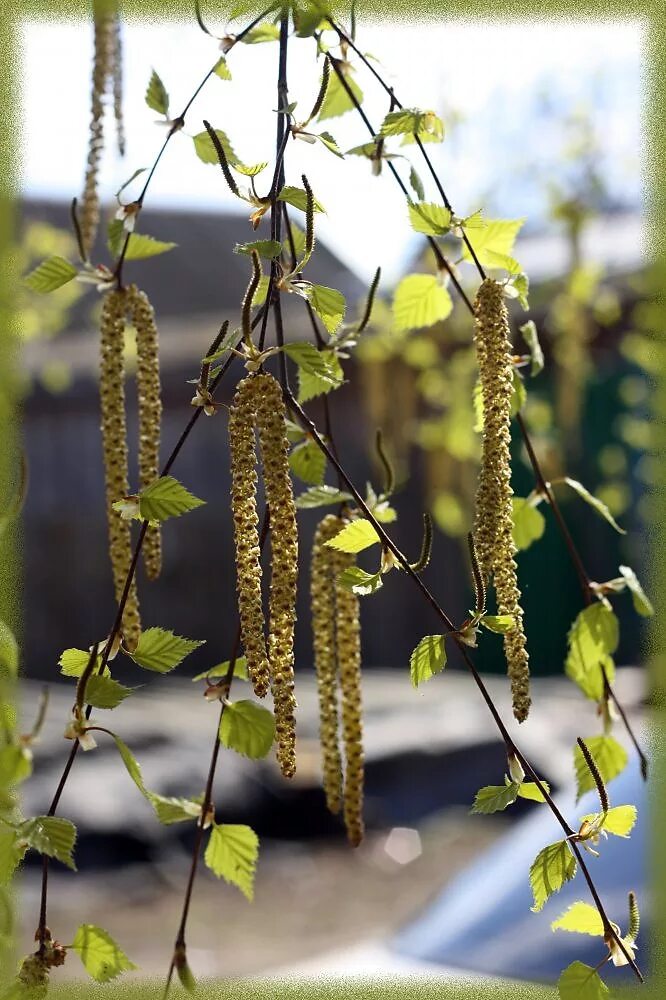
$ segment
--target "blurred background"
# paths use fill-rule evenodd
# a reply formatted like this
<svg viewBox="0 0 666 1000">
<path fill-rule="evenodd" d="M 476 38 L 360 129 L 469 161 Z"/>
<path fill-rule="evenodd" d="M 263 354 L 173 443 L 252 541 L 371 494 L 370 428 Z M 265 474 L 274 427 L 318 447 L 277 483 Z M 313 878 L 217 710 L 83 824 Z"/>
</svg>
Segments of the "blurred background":
<svg viewBox="0 0 666 1000">
<path fill-rule="evenodd" d="M 525 219 L 514 253 L 530 277 L 530 312 L 515 304 L 515 326 L 533 318 L 547 359 L 544 372 L 528 384 L 524 413 L 547 478 L 574 477 L 606 504 L 628 534 L 619 536 L 566 486 L 556 492 L 590 577 L 604 582 L 626 562 L 644 579 L 651 478 L 648 407 L 653 363 L 649 340 L 651 316 L 644 283 L 641 75 L 643 28 L 639 21 L 517 24 L 446 22 L 404 24 L 359 20 L 358 41 L 376 59 L 404 105 L 433 108 L 445 123 L 445 143 L 427 147 L 458 215 Z M 417 962 L 537 978 L 555 974 L 546 964 L 527 967 L 507 941 L 480 965 L 471 945 L 417 955 L 395 931 L 427 918 L 436 942 L 447 938 L 436 902 L 456 873 L 525 819 L 528 803 L 493 817 L 468 816 L 478 786 L 501 783 L 506 761 L 476 692 L 458 663 L 424 690 L 409 686 L 409 655 L 420 637 L 435 631 L 433 617 L 406 580 L 397 578 L 362 604 L 367 750 L 367 842 L 355 853 L 346 847 L 340 824 L 326 813 L 320 782 L 306 570 L 317 511 L 300 517 L 302 562 L 296 653 L 301 720 L 298 776 L 288 789 L 270 760 L 254 765 L 225 753 L 216 790 L 218 818 L 252 825 L 263 841 L 255 901 L 225 934 L 229 947 L 220 953 L 215 922 L 236 893 L 203 871 L 193 907 L 190 962 L 198 974 L 244 975 L 321 966 L 324 951 L 341 954 L 339 969 Z M 382 485 L 372 441 L 381 426 L 401 484 L 393 535 L 405 553 L 418 553 L 423 509 L 432 512 L 437 531 L 427 582 L 454 621 L 464 619 L 473 599 L 464 538 L 471 525 L 480 444 L 473 408 L 475 373 L 469 316 L 458 304 L 445 322 L 405 335 L 392 326 L 391 293 L 404 274 L 433 271 L 388 170 L 373 178 L 368 160 L 351 155 L 341 162 L 320 146 L 289 143 L 286 182 L 298 184 L 304 171 L 328 213 L 318 218 L 318 250 L 308 276 L 345 294 L 348 320 L 360 315 L 371 276 L 381 266 L 382 280 L 372 322 L 344 371 L 348 383 L 331 397 L 338 450 L 355 483 Z M 26 814 L 45 811 L 67 751 L 60 737 L 74 691 L 59 678 L 58 658 L 65 647 L 85 647 L 107 634 L 114 608 L 107 554 L 97 384 L 99 295 L 76 282 L 45 298 L 23 289 L 23 442 L 31 479 L 23 517 L 23 672 L 27 722 L 44 680 L 52 686 L 51 704 L 32 779 L 24 786 Z M 156 310 L 161 337 L 165 457 L 190 416 L 191 378 L 223 319 L 236 323 L 249 267 L 231 248 L 254 237 L 216 169 L 195 157 L 191 139 L 205 118 L 226 132 L 245 163 L 272 158 L 277 45 L 237 46 L 228 57 L 233 81 L 210 80 L 160 165 L 141 216 L 141 230 L 179 245 L 159 259 L 127 264 L 127 277 L 146 289 Z M 140 587 L 144 621 L 205 642 L 170 679 L 152 681 L 114 715 L 112 724 L 135 750 L 150 788 L 172 796 L 201 791 L 215 722 L 191 676 L 228 657 L 236 625 L 226 423 L 222 415 L 199 423 L 173 471 L 207 506 L 165 530 L 165 566 L 159 583 Z M 109 746 L 77 762 L 61 810 L 79 825 L 78 878 L 55 874 L 51 923 L 69 925 L 78 917 L 103 924 L 146 972 L 162 971 L 182 896 L 191 837 L 179 827 L 158 827 Z M 81 190 L 87 140 L 92 27 L 79 22 L 28 22 L 22 35 L 23 138 L 20 254 L 24 273 L 50 253 L 76 258 L 68 205 Z M 600 731 L 593 708 L 563 676 L 567 631 L 583 604 L 576 575 L 547 510 L 545 533 L 518 557 L 535 691 L 534 712 L 520 732 L 521 746 L 556 790 L 568 795 L 573 781 L 570 748 L 576 737 Z M 143 99 L 151 68 L 157 69 L 178 111 L 216 56 L 216 46 L 191 22 L 123 25 L 127 154 L 123 161 L 109 139 L 101 180 L 108 216 L 115 212 L 114 193 L 137 168 L 150 165 L 164 137 Z M 621 625 L 617 691 L 640 726 L 645 638 L 628 596 L 615 602 Z M 310 107 L 319 86 L 312 39 L 293 39 L 289 59 L 290 98 Z M 477 658 L 506 717 L 509 710 L 500 640 L 488 634 Z M 361 65 L 355 72 L 369 120 L 378 125 L 388 109 L 385 95 Z M 344 151 L 367 140 L 361 121 L 351 112 L 325 123 Z M 36 919 L 37 866 L 28 862 L 22 880 L 26 940 Z M 515 439 L 515 495 L 528 497 L 535 482 L 521 443 Z M 303 309 L 289 308 L 288 339 L 310 336 Z M 354 963 L 348 949 L 364 937 L 383 944 Z M 228 403 L 239 373 L 234 367 L 217 397 Z M 423 176 L 427 200 L 437 200 L 411 146 L 406 155 Z M 548 922 L 528 913 L 529 891 L 524 908 L 550 948 Z M 463 265 L 460 280 L 473 297 L 476 274 Z M 135 439 L 135 401 L 128 387 L 130 441 Z M 119 668 L 119 680 L 141 684 L 136 668 Z M 530 858 L 517 856 L 525 887 Z M 126 355 L 131 370 L 135 347 L 129 330 Z M 109 261 L 101 238 L 96 261 Z M 155 917 L 167 937 L 156 941 Z"/>
</svg>

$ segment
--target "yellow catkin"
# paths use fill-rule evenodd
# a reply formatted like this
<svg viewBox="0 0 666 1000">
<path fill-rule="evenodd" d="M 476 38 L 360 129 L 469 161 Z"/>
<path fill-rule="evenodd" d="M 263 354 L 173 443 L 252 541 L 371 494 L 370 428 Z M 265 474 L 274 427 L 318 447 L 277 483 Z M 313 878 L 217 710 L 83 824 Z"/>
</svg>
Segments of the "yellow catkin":
<svg viewBox="0 0 666 1000">
<path fill-rule="evenodd" d="M 119 13 L 115 12 L 112 31 L 113 51 L 112 84 L 114 117 L 116 125 L 117 147 L 121 156 L 125 155 L 125 133 L 123 109 L 123 79 L 121 22 Z"/>
<path fill-rule="evenodd" d="M 530 703 L 529 688 L 529 665 L 515 558 L 516 547 L 513 541 L 510 445 L 510 414 L 513 383 L 512 351 L 509 335 L 508 317 L 501 284 L 487 278 L 480 286 L 474 306 L 476 322 L 475 338 L 482 391 L 484 422 L 482 459 L 475 523 L 475 540 L 482 574 L 491 576 L 496 593 L 498 614 L 514 616 L 514 628 L 504 636 L 504 646 L 512 692 L 513 712 L 519 723 L 527 718 Z"/>
<path fill-rule="evenodd" d="M 113 290 L 105 295 L 101 317 L 100 395 L 102 440 L 105 470 L 106 498 L 110 558 L 112 566 L 116 599 L 121 599 L 132 557 L 130 525 L 113 509 L 113 503 L 129 494 L 124 387 L 124 338 L 127 297 L 125 290 Z M 125 641 L 129 648 L 135 648 L 141 629 L 136 586 L 134 581 L 130 588 L 123 617 L 122 630 Z"/>
<path fill-rule="evenodd" d="M 288 459 L 289 444 L 286 434 L 286 411 L 280 385 L 270 374 L 262 373 L 251 378 L 256 410 L 256 421 L 260 445 L 266 501 L 269 509 L 271 552 L 271 574 L 269 606 L 268 654 L 276 724 L 277 756 L 283 775 L 292 777 L 296 770 L 295 747 L 294 640 L 296 595 L 298 578 L 298 542 L 296 512 Z"/>
<path fill-rule="evenodd" d="M 310 589 L 314 661 L 317 680 L 319 707 L 319 726 L 322 761 L 323 786 L 328 809 L 333 813 L 339 813 L 342 805 L 342 764 L 339 746 L 338 677 L 335 618 L 336 596 L 335 573 L 337 552 L 324 544 L 344 528 L 344 522 L 334 514 L 328 514 L 320 522 L 315 534 L 312 551 Z"/>
<path fill-rule="evenodd" d="M 82 243 L 86 256 L 90 255 L 98 230 L 100 210 L 98 187 L 98 176 L 104 141 L 103 129 L 104 106 L 103 101 L 108 79 L 113 67 L 113 53 L 115 48 L 114 33 L 114 15 L 109 9 L 108 4 L 94 3 L 94 57 L 92 79 L 91 112 L 88 153 L 83 195 L 81 200 L 80 225 Z"/>
<path fill-rule="evenodd" d="M 256 695 L 263 698 L 269 689 L 270 675 L 264 630 L 264 619 L 261 586 L 261 567 L 256 494 L 257 486 L 255 443 L 255 410 L 251 379 L 244 379 L 238 385 L 230 411 L 228 424 L 231 462 L 231 494 L 235 545 L 238 600 L 241 637 L 247 662 L 248 672 Z"/>
<path fill-rule="evenodd" d="M 359 846 L 364 836 L 363 810 L 364 764 L 362 722 L 361 659 L 360 632 L 360 610 L 358 597 L 341 586 L 336 585 L 336 637 L 339 675 L 342 700 L 341 712 L 345 757 L 345 769 L 343 794 L 344 806 L 344 820 L 349 841 L 354 846 Z M 339 560 L 338 573 L 353 562 L 353 556 L 347 556 L 345 560 Z"/>
<path fill-rule="evenodd" d="M 128 288 L 128 300 L 130 316 L 136 331 L 137 349 L 137 382 L 139 429 L 139 474 L 140 488 L 144 489 L 158 478 L 162 407 L 160 395 L 159 346 L 154 311 L 145 293 L 133 285 Z M 148 528 L 143 545 L 142 553 L 147 576 L 152 581 L 159 576 L 162 561 L 161 532 L 157 524 Z"/>
</svg>

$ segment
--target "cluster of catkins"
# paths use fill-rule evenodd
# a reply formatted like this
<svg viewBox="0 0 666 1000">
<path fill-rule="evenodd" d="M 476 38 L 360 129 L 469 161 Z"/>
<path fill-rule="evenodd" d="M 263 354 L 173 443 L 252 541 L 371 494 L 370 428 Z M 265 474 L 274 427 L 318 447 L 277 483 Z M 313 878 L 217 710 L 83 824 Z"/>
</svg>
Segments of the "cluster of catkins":
<svg viewBox="0 0 666 1000">
<path fill-rule="evenodd" d="M 104 143 L 104 97 L 111 91 L 116 122 L 119 152 L 124 153 L 124 128 L 122 112 L 121 42 L 119 13 L 113 0 L 97 0 L 94 4 L 94 55 L 92 81 L 91 114 L 88 153 L 83 193 L 81 202 L 80 225 L 82 247 L 87 258 L 95 241 L 99 223 L 100 211 L 98 188 L 98 175 Z"/>
<path fill-rule="evenodd" d="M 295 752 L 294 637 L 298 563 L 296 510 L 289 469 L 286 430 L 286 411 L 280 386 L 270 374 L 262 372 L 248 376 L 238 384 L 229 417 L 233 513 L 241 637 L 247 661 L 248 671 L 256 696 L 264 698 L 270 686 L 273 697 L 277 740 L 277 757 L 282 773 L 291 778 L 296 770 Z M 257 508 L 257 483 L 255 430 L 258 434 L 266 503 L 268 508 L 271 546 L 271 568 L 268 632 L 266 637 L 261 586 L 262 577 Z"/>
<path fill-rule="evenodd" d="M 474 536 L 479 565 L 484 582 L 492 580 L 496 594 L 498 615 L 512 615 L 514 626 L 504 637 L 504 647 L 511 686 L 514 716 L 520 723 L 527 718 L 530 703 L 529 686 L 529 665 L 515 558 L 516 549 L 513 539 L 510 445 L 511 439 L 510 426 L 513 379 L 512 351 L 509 335 L 508 315 L 501 284 L 488 278 L 481 283 L 474 305 L 475 319 L 475 341 L 483 404 L 483 438 L 481 467 L 477 491 Z"/>
<path fill-rule="evenodd" d="M 130 523 L 120 517 L 112 504 L 129 495 L 128 454 L 124 383 L 124 353 L 126 316 L 130 318 L 136 330 L 138 363 L 137 384 L 139 416 L 139 464 L 140 488 L 145 488 L 159 476 L 159 457 L 161 414 L 158 338 L 154 312 L 146 295 L 135 286 L 112 290 L 104 296 L 101 319 L 100 396 L 109 544 L 116 599 L 121 600 L 132 558 Z M 136 647 L 141 629 L 136 582 L 132 580 L 123 615 L 122 631 L 125 645 L 131 649 Z M 161 568 L 161 543 L 159 527 L 150 526 L 142 549 L 147 574 L 152 580 L 158 576 Z"/>
<path fill-rule="evenodd" d="M 323 778 L 327 804 L 331 812 L 338 813 L 342 807 L 348 837 L 353 846 L 357 846 L 363 838 L 364 829 L 362 811 L 364 770 L 363 765 L 360 631 L 359 598 L 338 583 L 339 575 L 353 563 L 353 556 L 335 549 L 325 544 L 344 528 L 346 521 L 331 513 L 322 519 L 317 529 L 313 545 L 310 586 L 314 656 L 318 687 Z M 339 741 L 339 696 L 340 696 L 345 763 L 344 782 Z"/>
</svg>

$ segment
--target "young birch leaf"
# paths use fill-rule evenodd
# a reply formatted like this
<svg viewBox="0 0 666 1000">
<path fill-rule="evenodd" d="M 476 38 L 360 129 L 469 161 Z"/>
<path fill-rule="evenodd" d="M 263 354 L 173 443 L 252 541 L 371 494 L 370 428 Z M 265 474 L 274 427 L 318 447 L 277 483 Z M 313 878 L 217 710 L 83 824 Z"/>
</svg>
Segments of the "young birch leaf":
<svg viewBox="0 0 666 1000">
<path fill-rule="evenodd" d="M 613 517 L 609 509 L 605 503 L 594 496 L 579 482 L 569 477 L 565 477 L 564 481 L 584 500 L 594 509 L 620 534 L 626 534 L 626 531 L 619 526 Z"/>
<path fill-rule="evenodd" d="M 637 810 L 635 806 L 631 805 L 623 805 L 610 808 L 606 814 L 602 816 L 602 820 L 599 828 L 618 837 L 628 838 L 635 824 L 637 817 Z M 599 814 L 589 814 L 581 818 L 582 821 L 586 820 L 591 823 L 596 819 Z"/>
<path fill-rule="evenodd" d="M 61 674 L 70 677 L 80 677 L 87 665 L 91 654 L 87 651 L 72 648 L 63 651 L 58 662 L 61 669 Z"/>
<path fill-rule="evenodd" d="M 71 869 L 76 870 L 72 853 L 75 843 L 77 834 L 76 827 L 68 820 L 60 817 L 50 816 L 40 816 L 25 821 L 18 827 L 19 843 L 24 842 L 31 848 L 46 856 L 57 859 Z"/>
<path fill-rule="evenodd" d="M 162 522 L 170 517 L 179 516 L 205 504 L 206 502 L 194 496 L 176 479 L 170 476 L 165 476 L 160 478 L 140 492 L 139 497 L 140 516 L 146 520 Z"/>
<path fill-rule="evenodd" d="M 225 661 L 201 673 L 192 678 L 193 683 L 207 678 L 225 677 L 229 671 L 230 661 Z M 235 660 L 233 677 L 243 680 L 248 680 L 247 658 L 243 657 L 239 657 Z"/>
<path fill-rule="evenodd" d="M 621 773 L 627 765 L 628 757 L 626 750 L 611 736 L 600 735 L 586 738 L 585 743 L 596 764 L 604 784 L 607 784 Z M 584 793 L 596 788 L 595 781 L 577 744 L 574 748 L 574 762 L 577 786 L 577 799 L 581 798 Z"/>
<path fill-rule="evenodd" d="M 560 889 L 565 882 L 571 880 L 575 875 L 577 863 L 566 841 L 562 840 L 548 846 L 539 852 L 530 869 L 530 881 L 534 897 L 535 905 L 531 908 L 534 913 L 541 910 L 546 901 L 552 894 Z"/>
<path fill-rule="evenodd" d="M 412 228 L 415 232 L 433 236 L 443 236 L 449 231 L 451 223 L 451 212 L 443 206 L 433 203 L 420 202 L 408 204 L 409 217 Z"/>
<path fill-rule="evenodd" d="M 482 225 L 475 226 L 472 233 L 466 233 L 481 264 L 485 264 L 490 267 L 498 266 L 495 255 L 510 256 L 518 233 L 524 223 L 524 219 L 515 220 L 485 220 Z M 463 259 L 472 263 L 472 257 L 466 243 L 463 247 Z"/>
<path fill-rule="evenodd" d="M 252 901 L 254 892 L 254 881 L 259 845 L 258 837 L 248 825 L 214 824 L 205 853 L 205 864 L 217 876 L 238 887 L 248 900 Z"/>
<path fill-rule="evenodd" d="M 570 906 L 559 918 L 551 923 L 551 929 L 591 935 L 603 937 L 604 933 L 603 921 L 596 907 L 582 901 L 577 901 Z"/>
<path fill-rule="evenodd" d="M 443 138 L 444 131 L 442 122 L 434 112 L 415 108 L 410 109 L 404 108 L 388 113 L 385 117 L 380 128 L 379 134 L 386 137 L 403 135 L 412 136 L 416 134 L 422 139 L 429 134 L 434 140 L 439 141 Z"/>
<path fill-rule="evenodd" d="M 453 306 L 450 294 L 436 275 L 420 274 L 411 274 L 402 279 L 395 290 L 393 302 L 393 315 L 395 330 L 398 332 L 429 327 L 444 319 L 451 313 Z"/>
<path fill-rule="evenodd" d="M 349 554 L 355 554 L 381 541 L 373 525 L 365 519 L 358 519 L 347 524 L 336 536 L 325 543 L 330 547 Z"/>
<path fill-rule="evenodd" d="M 308 199 L 305 190 L 302 188 L 291 186 L 284 186 L 278 196 L 278 200 L 283 201 L 306 213 Z M 314 211 L 325 214 L 325 210 L 321 203 L 314 197 Z"/>
<path fill-rule="evenodd" d="M 186 991 L 191 994 L 195 994 L 197 991 L 197 982 L 185 957 L 176 966 L 177 975 L 181 984 Z"/>
<path fill-rule="evenodd" d="M 294 343 L 285 345 L 284 351 L 297 365 L 300 370 L 314 376 L 332 388 L 340 384 L 339 368 L 336 364 L 337 360 L 332 352 L 324 350 L 320 351 L 312 344 L 302 343 Z"/>
<path fill-rule="evenodd" d="M 273 260 L 280 256 L 282 249 L 282 244 L 274 240 L 259 240 L 242 244 L 236 244 L 233 252 L 237 254 L 244 254 L 250 256 L 255 249 L 261 258 L 268 260 Z"/>
<path fill-rule="evenodd" d="M 87 703 L 98 709 L 112 709 L 116 707 L 126 698 L 132 694 L 135 689 L 124 685 L 109 676 L 94 674 L 88 678 L 85 691 L 85 699 Z"/>
<path fill-rule="evenodd" d="M 634 571 L 628 566 L 620 565 L 619 570 L 626 581 L 628 589 L 630 590 L 634 607 L 637 613 L 644 617 L 649 617 L 654 615 L 654 607 L 646 595 Z"/>
<path fill-rule="evenodd" d="M 167 242 L 159 240 L 146 234 L 132 233 L 129 238 L 125 259 L 129 261 L 147 259 L 164 253 L 169 251 L 178 245 L 173 242 Z"/>
<path fill-rule="evenodd" d="M 409 181 L 410 185 L 420 202 L 423 201 L 425 197 L 425 192 L 421 178 L 413 166 L 410 167 Z"/>
<path fill-rule="evenodd" d="M 0 619 L 0 673 L 13 678 L 17 677 L 19 665 L 19 649 L 17 641 L 12 631 L 6 623 Z"/>
<path fill-rule="evenodd" d="M 204 131 L 193 136 L 193 140 L 195 151 L 198 157 L 203 163 L 214 165 L 219 167 L 219 159 L 214 145 L 207 131 Z M 235 165 L 238 161 L 230 141 L 226 134 L 222 130 L 216 129 L 214 131 L 223 149 L 229 163 Z"/>
<path fill-rule="evenodd" d="M 544 355 L 539 340 L 537 328 L 535 322 L 531 320 L 518 328 L 521 333 L 530 353 L 531 359 L 531 366 L 530 373 L 532 377 L 537 375 L 544 369 Z"/>
<path fill-rule="evenodd" d="M 278 25 L 269 22 L 265 22 L 254 27 L 242 37 L 242 42 L 246 44 L 258 44 L 276 41 L 279 37 L 279 29 Z"/>
<path fill-rule="evenodd" d="M 105 983 L 114 979 L 123 972 L 133 970 L 137 968 L 128 958 L 106 931 L 99 927 L 89 924 L 83 924 L 78 927 L 71 947 L 79 956 L 87 972 L 96 982 Z"/>
<path fill-rule="evenodd" d="M 337 380 L 332 383 L 329 377 L 324 378 L 302 367 L 298 367 L 298 379 L 299 383 L 298 402 L 302 404 L 316 397 L 327 394 L 342 385 L 344 380 L 344 374 L 338 359 L 332 354 L 334 362 L 331 366 L 331 370 Z"/>
<path fill-rule="evenodd" d="M 540 789 L 536 783 L 532 782 L 522 782 L 518 787 L 517 796 L 528 800 L 543 803 L 546 801 Z M 542 780 L 541 783 L 549 794 L 550 792 L 550 787 L 548 783 Z"/>
<path fill-rule="evenodd" d="M 436 674 L 442 671 L 446 665 L 447 655 L 444 635 L 434 635 L 424 637 L 413 651 L 410 658 L 410 673 L 412 684 L 415 687 L 431 678 Z"/>
<path fill-rule="evenodd" d="M 169 106 L 169 96 L 159 75 L 153 69 L 145 95 L 145 102 L 149 108 L 168 118 Z"/>
<path fill-rule="evenodd" d="M 175 823 L 199 818 L 201 814 L 201 804 L 184 798 L 167 797 L 152 793 L 148 793 L 147 797 L 153 807 L 159 822 L 165 825 L 170 825 Z"/>
<path fill-rule="evenodd" d="M 65 259 L 57 255 L 53 255 L 46 259 L 24 278 L 23 282 L 34 291 L 41 293 L 48 293 L 57 289 L 71 281 L 78 273 L 77 269 Z"/>
<path fill-rule="evenodd" d="M 300 509 L 307 509 L 318 508 L 324 506 L 337 505 L 352 499 L 350 494 L 333 487 L 325 485 L 310 488 L 296 498 L 296 507 Z"/>
<path fill-rule="evenodd" d="M 338 290 L 321 285 L 313 284 L 307 290 L 307 298 L 314 311 L 322 321 L 327 331 L 331 334 L 335 333 L 343 321 L 346 310 L 346 301 L 343 294 Z"/>
<path fill-rule="evenodd" d="M 227 62 L 224 56 L 221 56 L 216 65 L 214 71 L 217 76 L 221 79 L 227 81 L 232 79 L 231 71 L 229 70 Z"/>
<path fill-rule="evenodd" d="M 513 630 L 515 623 L 514 619 L 512 615 L 484 615 L 480 620 L 480 624 L 495 633 L 505 635 Z"/>
<path fill-rule="evenodd" d="M 252 759 L 259 759 L 267 756 L 273 744 L 275 736 L 275 719 L 270 711 L 249 700 L 243 700 L 226 705 L 220 724 L 220 739 L 225 747 Z"/>
<path fill-rule="evenodd" d="M 19 745 L 9 744 L 0 749 L 0 788 L 7 788 L 21 783 L 29 778 L 33 769 L 31 752 L 29 748 Z"/>
<path fill-rule="evenodd" d="M 342 588 L 351 592 L 359 596 L 367 596 L 375 592 L 383 586 L 383 582 L 381 572 L 375 574 L 371 574 L 356 566 L 351 566 L 346 569 L 338 576 L 337 581 Z"/>
<path fill-rule="evenodd" d="M 563 972 L 558 981 L 558 991 L 560 1000 L 606 1000 L 609 994 L 608 988 L 602 980 L 595 969 L 579 961 L 575 961 Z"/>
<path fill-rule="evenodd" d="M 18 867 L 21 863 L 27 851 L 28 847 L 26 843 L 20 840 L 16 830 L 0 827 L 0 886 L 5 886 L 10 883 Z"/>
<path fill-rule="evenodd" d="M 480 789 L 476 794 L 475 800 L 471 810 L 472 813 L 485 814 L 491 814 L 505 809 L 510 805 L 514 803 L 518 795 L 518 790 L 520 786 L 516 783 L 509 783 L 508 785 L 500 786 L 487 786 Z"/>
<path fill-rule="evenodd" d="M 130 655 L 136 664 L 146 669 L 161 673 L 168 673 L 181 663 L 189 653 L 204 644 L 205 640 L 201 641 L 193 640 L 174 635 L 172 631 L 154 627 L 142 632 L 137 647 Z"/>
<path fill-rule="evenodd" d="M 610 657 L 617 647 L 619 639 L 619 625 L 615 613 L 600 602 L 592 605 L 580 612 L 569 631 L 568 640 L 569 646 L 565 669 L 566 674 L 578 685 L 587 697 L 599 700 L 603 692 L 603 676 L 601 670 L 601 664 L 605 667 L 610 682 L 614 674 L 614 666 Z"/>
<path fill-rule="evenodd" d="M 318 116 L 318 121 L 322 121 L 340 116 L 355 108 L 355 104 L 338 78 L 337 74 L 333 71 L 330 75 L 326 94 Z M 364 95 L 362 90 L 352 75 L 353 71 L 348 65 L 344 69 L 342 65 L 340 67 L 348 87 L 358 103 L 362 104 Z"/>
<path fill-rule="evenodd" d="M 320 486 L 323 482 L 326 469 L 326 456 L 314 441 L 308 441 L 296 446 L 289 455 L 289 465 L 292 472 L 305 483 Z"/>
</svg>

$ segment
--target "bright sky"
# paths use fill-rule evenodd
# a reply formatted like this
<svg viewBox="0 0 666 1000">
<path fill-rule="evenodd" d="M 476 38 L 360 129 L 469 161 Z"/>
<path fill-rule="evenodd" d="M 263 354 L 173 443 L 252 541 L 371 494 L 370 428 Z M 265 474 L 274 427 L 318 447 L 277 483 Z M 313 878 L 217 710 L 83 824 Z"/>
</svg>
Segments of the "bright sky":
<svg viewBox="0 0 666 1000">
<path fill-rule="evenodd" d="M 482 200 L 493 189 L 495 215 L 538 217 L 540 206 L 531 165 L 546 162 L 557 169 L 560 139 L 549 129 L 533 128 L 534 100 L 544 91 L 564 110 L 590 106 L 601 138 L 610 188 L 640 200 L 641 101 L 640 96 L 643 29 L 640 22 L 521 23 L 437 22 L 430 24 L 365 23 L 360 20 L 357 39 L 361 47 L 379 58 L 403 105 L 434 108 L 446 122 L 460 113 L 474 125 L 454 128 L 442 147 L 429 146 L 456 211 L 463 216 L 488 203 Z M 92 30 L 88 23 L 31 22 L 23 29 L 23 137 L 22 180 L 24 195 L 70 198 L 80 193 L 87 148 Z M 277 45 L 236 46 L 228 56 L 233 82 L 211 79 L 189 113 L 185 131 L 173 139 L 157 171 L 146 202 L 144 229 L 149 231 L 149 208 L 161 206 L 245 210 L 229 193 L 218 168 L 200 163 L 188 136 L 201 131 L 204 117 L 228 134 L 238 155 L 247 163 L 273 158 Z M 390 176 L 372 179 L 368 162 L 352 156 L 342 162 L 322 148 L 291 141 L 286 161 L 287 183 L 299 184 L 305 171 L 318 197 L 331 212 L 318 226 L 319 235 L 365 280 L 380 263 L 388 280 L 394 279 L 416 248 L 399 192 Z M 173 114 L 178 113 L 219 53 L 214 40 L 203 34 L 194 22 L 125 26 L 125 106 L 128 152 L 125 162 L 110 151 L 104 163 L 103 190 L 108 198 L 137 168 L 150 165 L 165 135 L 142 100 L 152 67 L 156 68 L 170 94 Z M 313 40 L 292 40 L 289 55 L 290 97 L 306 115 L 318 89 L 319 69 L 313 71 Z M 323 123 L 344 150 L 369 139 L 355 113 Z M 366 94 L 365 111 L 377 128 L 388 108 L 385 96 L 361 66 L 356 77 Z M 426 185 L 427 197 L 435 199 L 435 191 Z M 362 241 L 356 226 L 363 219 Z"/>
</svg>

